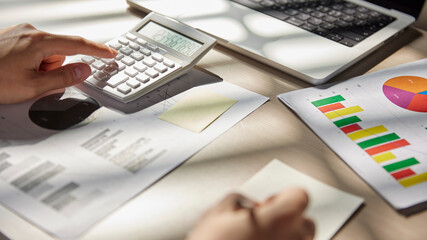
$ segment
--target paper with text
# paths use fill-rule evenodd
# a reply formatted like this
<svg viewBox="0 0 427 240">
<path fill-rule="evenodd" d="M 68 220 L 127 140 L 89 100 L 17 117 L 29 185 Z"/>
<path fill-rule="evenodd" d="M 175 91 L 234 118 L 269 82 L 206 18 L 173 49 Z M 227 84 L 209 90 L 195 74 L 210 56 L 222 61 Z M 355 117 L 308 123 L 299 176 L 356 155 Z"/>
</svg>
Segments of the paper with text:
<svg viewBox="0 0 427 240">
<path fill-rule="evenodd" d="M 25 103 L 18 106 L 0 105 L 0 137 L 3 131 L 27 130 L 31 127 L 32 131 L 24 136 L 35 138 L 23 140 L 0 139 L 0 201 L 5 206 L 48 233 L 62 239 L 75 239 L 104 217 L 171 171 L 260 106 L 268 100 L 267 98 L 226 82 L 221 82 L 197 87 L 224 96 L 238 100 L 231 108 L 201 133 L 194 133 L 161 120 L 157 117 L 166 111 L 185 96 L 185 92 L 168 98 L 142 111 L 131 114 L 123 114 L 104 108 L 99 109 L 93 119 L 85 125 L 57 132 L 50 136 L 40 138 L 36 136 L 47 131 L 36 126 L 30 126 L 32 122 L 14 120 L 18 107 L 25 108 Z M 15 225 L 2 225 L 1 229 L 6 235 L 17 236 L 20 228 Z M 196 78 L 212 78 L 213 76 L 198 71 Z M 167 96 L 168 89 L 164 89 L 165 93 L 159 92 L 160 96 Z M 7 219 L 2 219 L 0 223 L 8 223 Z M 182 78 L 180 82 L 185 85 L 186 79 Z M 25 122 L 26 126 L 19 126 L 20 122 Z M 18 111 L 27 114 L 28 111 Z M 0 215 L 1 219 L 7 215 Z"/>
</svg>

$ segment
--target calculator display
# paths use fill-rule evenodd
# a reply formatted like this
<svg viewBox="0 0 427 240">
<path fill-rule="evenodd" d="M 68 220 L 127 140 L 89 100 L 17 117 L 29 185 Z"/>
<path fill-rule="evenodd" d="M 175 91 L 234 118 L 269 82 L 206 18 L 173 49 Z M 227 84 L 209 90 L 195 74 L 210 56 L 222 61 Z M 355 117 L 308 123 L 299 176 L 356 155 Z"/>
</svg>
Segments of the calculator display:
<svg viewBox="0 0 427 240">
<path fill-rule="evenodd" d="M 202 45 L 202 44 L 174 31 L 160 25 L 152 21 L 150 21 L 140 29 L 137 32 L 155 41 L 180 53 L 189 57 L 195 53 Z"/>
</svg>

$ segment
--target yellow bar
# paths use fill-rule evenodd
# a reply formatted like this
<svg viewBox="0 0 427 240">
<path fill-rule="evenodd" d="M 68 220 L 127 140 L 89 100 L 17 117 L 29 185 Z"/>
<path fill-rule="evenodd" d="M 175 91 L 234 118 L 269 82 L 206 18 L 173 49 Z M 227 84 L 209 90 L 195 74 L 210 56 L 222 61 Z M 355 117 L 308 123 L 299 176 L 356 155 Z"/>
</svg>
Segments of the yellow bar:
<svg viewBox="0 0 427 240">
<path fill-rule="evenodd" d="M 348 134 L 348 137 L 354 141 L 355 140 L 356 140 L 370 136 L 388 131 L 384 126 L 380 125 L 381 126 L 371 127 L 373 128 L 359 130 L 359 131 Z"/>
<path fill-rule="evenodd" d="M 383 153 L 373 157 L 374 160 L 378 163 L 379 163 L 391 160 L 396 158 L 396 157 L 393 153 L 389 152 L 384 152 L 386 153 Z"/>
<path fill-rule="evenodd" d="M 404 179 L 399 181 L 402 186 L 407 187 L 408 187 L 425 182 L 427 181 L 427 172 L 415 176 Z"/>
<path fill-rule="evenodd" d="M 338 117 L 347 115 L 363 111 L 363 109 L 359 106 L 352 106 L 347 108 L 341 109 L 326 113 L 325 116 L 329 118 L 330 119 L 336 118 Z"/>
</svg>

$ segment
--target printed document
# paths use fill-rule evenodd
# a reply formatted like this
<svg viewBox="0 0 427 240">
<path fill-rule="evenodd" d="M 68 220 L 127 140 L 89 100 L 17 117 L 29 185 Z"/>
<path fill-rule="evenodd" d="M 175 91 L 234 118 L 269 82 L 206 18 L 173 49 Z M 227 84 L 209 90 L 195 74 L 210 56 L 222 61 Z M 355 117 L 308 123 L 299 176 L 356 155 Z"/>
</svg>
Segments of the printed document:
<svg viewBox="0 0 427 240">
<path fill-rule="evenodd" d="M 265 97 L 225 82 L 220 82 L 192 88 L 175 96 L 169 97 L 166 90 L 153 93 L 159 96 L 165 96 L 164 100 L 144 110 L 130 114 L 125 114 L 102 107 L 92 114 L 85 123 L 62 131 L 43 129 L 35 125 L 24 116 L 29 111 L 17 111 L 30 107 L 31 102 L 17 105 L 0 105 L 0 200 L 3 205 L 48 233 L 62 239 L 75 239 L 104 217 L 171 171 L 267 101 Z M 191 131 L 158 118 L 162 114 L 194 91 L 208 91 L 225 98 L 232 99 L 236 102 L 199 133 Z M 207 78 L 217 78 L 197 71 L 179 80 L 181 84 L 185 84 L 188 77 Z M 15 119 L 23 116 L 25 120 Z M 6 218 L 0 222 L 7 222 Z"/>
<path fill-rule="evenodd" d="M 354 78 L 337 84 L 309 88 L 282 94 L 277 97 L 298 114 L 313 130 L 328 145 L 356 172 L 392 206 L 403 214 L 409 215 L 427 207 L 427 63 L 427 59 L 403 65 Z"/>
</svg>

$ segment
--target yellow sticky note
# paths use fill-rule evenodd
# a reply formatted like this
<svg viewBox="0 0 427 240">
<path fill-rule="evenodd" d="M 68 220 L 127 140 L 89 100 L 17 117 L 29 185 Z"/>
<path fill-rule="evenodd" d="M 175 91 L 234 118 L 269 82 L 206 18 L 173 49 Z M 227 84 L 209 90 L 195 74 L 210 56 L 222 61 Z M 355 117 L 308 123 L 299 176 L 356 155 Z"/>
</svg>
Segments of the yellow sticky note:
<svg viewBox="0 0 427 240">
<path fill-rule="evenodd" d="M 169 109 L 160 115 L 159 118 L 166 121 L 194 132 L 200 133 L 232 106 L 237 102 L 237 100 L 212 92 L 202 89 L 197 89 L 190 93 Z"/>
</svg>

